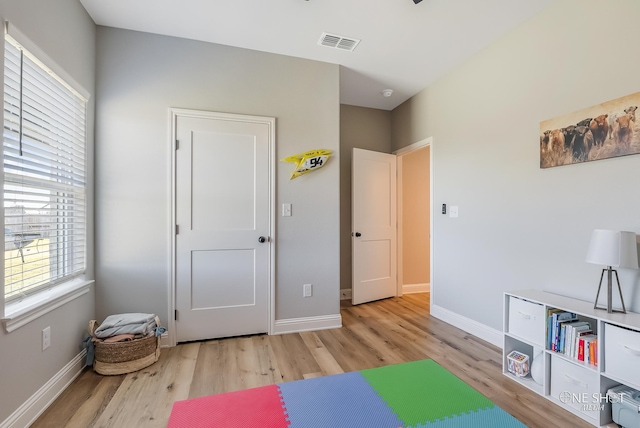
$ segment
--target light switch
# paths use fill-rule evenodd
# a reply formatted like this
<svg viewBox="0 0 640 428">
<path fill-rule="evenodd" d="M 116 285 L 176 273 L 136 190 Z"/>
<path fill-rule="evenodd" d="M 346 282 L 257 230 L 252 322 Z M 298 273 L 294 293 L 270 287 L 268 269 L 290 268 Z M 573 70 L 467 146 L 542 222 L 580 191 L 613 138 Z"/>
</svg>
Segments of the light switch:
<svg viewBox="0 0 640 428">
<path fill-rule="evenodd" d="M 449 210 L 451 219 L 452 218 L 457 218 L 458 216 L 458 206 L 450 206 Z"/>
<path fill-rule="evenodd" d="M 292 204 L 290 203 L 283 203 L 282 206 L 282 216 L 292 216 Z"/>
</svg>

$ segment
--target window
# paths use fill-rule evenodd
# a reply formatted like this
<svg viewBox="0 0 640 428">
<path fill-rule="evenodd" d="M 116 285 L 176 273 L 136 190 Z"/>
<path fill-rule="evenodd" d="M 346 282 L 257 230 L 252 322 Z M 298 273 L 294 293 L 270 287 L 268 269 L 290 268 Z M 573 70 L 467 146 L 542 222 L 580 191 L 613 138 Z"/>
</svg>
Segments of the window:
<svg viewBox="0 0 640 428">
<path fill-rule="evenodd" d="M 7 33 L 5 37 L 4 74 L 4 139 L 3 146 L 4 162 L 4 233 L 5 237 L 4 276 L 4 299 L 8 302 L 48 288 L 82 274 L 85 268 L 86 238 L 85 191 L 86 99 Z"/>
</svg>

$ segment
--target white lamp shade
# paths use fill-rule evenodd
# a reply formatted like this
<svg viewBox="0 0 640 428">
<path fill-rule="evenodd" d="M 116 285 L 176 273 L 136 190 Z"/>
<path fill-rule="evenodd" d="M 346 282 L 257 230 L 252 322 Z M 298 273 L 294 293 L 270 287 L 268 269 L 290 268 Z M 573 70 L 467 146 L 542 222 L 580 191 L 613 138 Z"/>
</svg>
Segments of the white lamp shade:
<svg viewBox="0 0 640 428">
<path fill-rule="evenodd" d="M 593 231 L 587 256 L 586 262 L 600 265 L 623 268 L 638 269 L 638 261 L 636 235 L 634 232 L 597 229 Z"/>
</svg>

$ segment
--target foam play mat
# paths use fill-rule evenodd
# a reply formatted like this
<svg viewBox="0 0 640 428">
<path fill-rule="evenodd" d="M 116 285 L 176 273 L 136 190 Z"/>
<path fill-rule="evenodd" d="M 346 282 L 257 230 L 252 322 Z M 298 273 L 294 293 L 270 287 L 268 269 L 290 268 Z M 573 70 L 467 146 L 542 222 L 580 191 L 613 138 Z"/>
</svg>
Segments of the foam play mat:
<svg viewBox="0 0 640 428">
<path fill-rule="evenodd" d="M 175 402 L 168 424 L 169 428 L 335 428 L 396 428 L 401 427 L 424 428 L 497 428 L 526 427 L 522 423 L 494 404 L 484 396 L 432 360 L 423 360 L 360 371 L 291 382 Z"/>
</svg>

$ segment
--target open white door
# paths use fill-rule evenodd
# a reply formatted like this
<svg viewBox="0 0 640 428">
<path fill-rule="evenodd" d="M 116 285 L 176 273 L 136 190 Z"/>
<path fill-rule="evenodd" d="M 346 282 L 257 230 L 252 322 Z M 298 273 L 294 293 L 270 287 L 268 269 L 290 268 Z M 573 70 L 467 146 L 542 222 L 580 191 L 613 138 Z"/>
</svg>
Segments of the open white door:
<svg viewBox="0 0 640 428">
<path fill-rule="evenodd" d="M 394 155 L 354 148 L 352 160 L 352 248 L 353 262 L 352 301 L 353 305 L 394 296 L 397 292 L 396 227 L 396 156 Z"/>
</svg>

